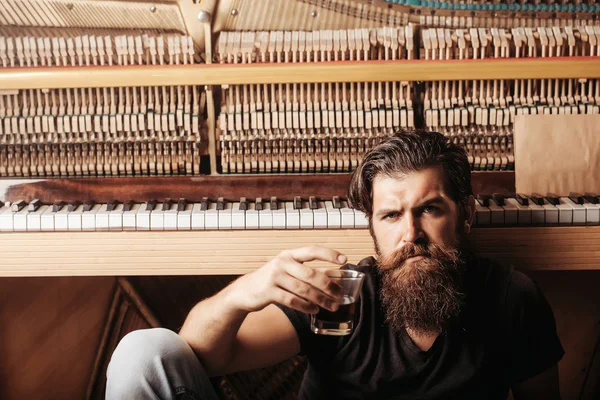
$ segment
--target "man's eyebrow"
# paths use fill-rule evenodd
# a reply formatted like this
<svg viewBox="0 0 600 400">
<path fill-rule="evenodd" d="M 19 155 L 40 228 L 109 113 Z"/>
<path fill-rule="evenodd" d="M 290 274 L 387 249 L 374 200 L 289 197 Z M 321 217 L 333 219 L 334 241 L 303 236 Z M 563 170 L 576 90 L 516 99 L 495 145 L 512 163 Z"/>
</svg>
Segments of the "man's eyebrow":
<svg viewBox="0 0 600 400">
<path fill-rule="evenodd" d="M 378 211 L 375 215 L 379 217 L 380 216 L 384 216 L 391 213 L 399 212 L 402 211 L 396 208 L 385 208 L 387 209 L 382 209 Z"/>
<path fill-rule="evenodd" d="M 430 199 L 428 199 L 419 204 L 416 208 L 420 208 L 425 207 L 432 204 L 439 203 L 444 203 L 444 198 L 441 196 L 437 196 Z"/>
<path fill-rule="evenodd" d="M 437 204 L 444 203 L 444 197 L 440 196 L 436 196 L 434 197 L 426 200 L 414 207 L 413 206 L 413 210 L 416 209 L 424 208 L 432 204 Z M 384 216 L 391 213 L 401 212 L 403 210 L 400 208 L 385 208 L 380 210 L 375 213 L 376 216 Z"/>
</svg>

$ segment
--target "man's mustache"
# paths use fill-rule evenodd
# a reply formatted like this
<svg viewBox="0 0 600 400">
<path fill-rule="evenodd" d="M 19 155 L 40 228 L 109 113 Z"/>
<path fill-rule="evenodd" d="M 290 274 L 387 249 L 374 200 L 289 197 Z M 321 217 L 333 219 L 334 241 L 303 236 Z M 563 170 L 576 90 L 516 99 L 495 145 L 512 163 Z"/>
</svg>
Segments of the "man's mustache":
<svg viewBox="0 0 600 400">
<path fill-rule="evenodd" d="M 386 267 L 391 268 L 399 266 L 403 263 L 409 258 L 421 256 L 425 258 L 431 258 L 436 251 L 434 245 L 417 244 L 411 243 L 406 243 L 404 246 L 385 257 L 381 265 Z"/>
<path fill-rule="evenodd" d="M 461 254 L 459 249 L 455 247 L 447 247 L 433 243 L 422 244 L 420 243 L 412 243 L 408 242 L 399 249 L 398 249 L 385 256 L 380 256 L 380 260 L 379 265 L 382 270 L 388 270 L 400 267 L 407 259 L 420 256 L 426 259 L 439 261 L 443 260 L 447 263 L 455 263 L 459 261 L 461 257 Z"/>
</svg>

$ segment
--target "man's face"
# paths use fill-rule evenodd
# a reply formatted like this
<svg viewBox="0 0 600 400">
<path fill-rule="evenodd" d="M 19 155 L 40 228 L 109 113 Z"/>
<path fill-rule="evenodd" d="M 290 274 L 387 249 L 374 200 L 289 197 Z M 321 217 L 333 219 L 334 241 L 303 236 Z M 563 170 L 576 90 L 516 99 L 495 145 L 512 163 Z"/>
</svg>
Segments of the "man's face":
<svg viewBox="0 0 600 400">
<path fill-rule="evenodd" d="M 378 250 L 378 255 L 387 255 L 401 248 L 407 244 L 421 244 L 425 245 L 431 243 L 447 247 L 455 245 L 458 239 L 459 223 L 463 229 L 464 220 L 459 222 L 459 207 L 449 196 L 443 188 L 444 176 L 441 169 L 432 167 L 418 172 L 411 173 L 399 179 L 379 175 L 375 178 L 372 188 L 372 199 L 373 208 L 371 228 Z M 407 262 L 416 261 L 410 258 Z"/>
<path fill-rule="evenodd" d="M 398 178 L 379 176 L 373 181 L 371 233 L 375 242 L 378 258 L 378 266 L 382 274 L 381 298 L 386 307 L 387 319 L 396 330 L 407 326 L 417 332 L 427 333 L 443 331 L 454 317 L 458 316 L 463 306 L 462 277 L 464 266 L 459 249 L 462 235 L 469 230 L 474 206 L 470 205 L 463 210 L 451 199 L 444 189 L 444 175 L 441 169 L 433 167 Z"/>
</svg>

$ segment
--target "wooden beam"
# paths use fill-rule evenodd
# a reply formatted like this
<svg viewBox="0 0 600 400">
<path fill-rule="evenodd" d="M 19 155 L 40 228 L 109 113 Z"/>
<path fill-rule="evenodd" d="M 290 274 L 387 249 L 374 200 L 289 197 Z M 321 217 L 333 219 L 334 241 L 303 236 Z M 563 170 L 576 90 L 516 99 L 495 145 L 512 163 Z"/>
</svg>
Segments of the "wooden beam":
<svg viewBox="0 0 600 400">
<path fill-rule="evenodd" d="M 120 276 L 149 275 L 235 275 L 254 271 L 283 250 L 308 245 L 322 245 L 336 249 L 347 255 L 349 262 L 356 263 L 363 258 L 374 254 L 373 244 L 367 229 L 326 230 L 257 230 L 235 231 L 107 232 L 0 233 L 0 253 L 2 257 L 0 276 L 47 276 L 102 275 Z M 478 254 L 514 264 L 519 268 L 533 270 L 587 270 L 600 269 L 600 226 L 583 227 L 538 227 L 476 228 L 471 236 L 474 248 Z M 324 263 L 310 263 L 315 267 L 332 267 Z"/>
<path fill-rule="evenodd" d="M 351 82 L 468 80 L 479 79 L 505 79 L 600 78 L 600 57 L 556 57 L 554 58 L 458 60 L 339 61 L 335 62 L 303 63 L 221 64 L 158 66 L 125 66 L 7 68 L 0 69 L 0 90 L 108 87 L 200 85 L 294 83 Z"/>
<path fill-rule="evenodd" d="M 204 196 L 214 199 L 221 197 L 225 199 L 238 201 L 242 197 L 247 197 L 250 201 L 259 196 L 265 199 L 275 196 L 282 200 L 291 201 L 296 196 L 314 196 L 323 199 L 335 196 L 346 197 L 351 175 L 347 172 L 338 174 L 285 174 L 193 176 L 133 177 L 95 177 L 32 179 L 0 179 L 0 201 L 13 201 L 39 199 L 44 203 L 82 201 L 93 200 L 97 202 L 106 202 L 114 200 L 143 202 L 151 200 L 161 200 L 167 198 L 184 198 L 190 201 L 200 202 Z M 515 176 L 513 171 L 488 171 L 484 172 L 472 172 L 472 185 L 474 193 L 510 193 L 515 191 Z"/>
</svg>

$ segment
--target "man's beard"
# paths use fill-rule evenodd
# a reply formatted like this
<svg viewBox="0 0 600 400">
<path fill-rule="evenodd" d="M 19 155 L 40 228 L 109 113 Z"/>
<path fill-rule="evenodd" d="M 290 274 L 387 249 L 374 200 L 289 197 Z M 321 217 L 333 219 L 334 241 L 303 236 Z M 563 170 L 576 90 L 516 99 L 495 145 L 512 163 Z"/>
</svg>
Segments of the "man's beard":
<svg viewBox="0 0 600 400">
<path fill-rule="evenodd" d="M 464 298 L 462 278 L 465 264 L 461 256 L 458 245 L 451 247 L 446 247 L 430 243 L 426 245 L 407 243 L 400 249 L 383 257 L 379 252 L 378 266 L 382 276 L 381 298 L 385 309 L 386 320 L 398 333 L 403 328 L 409 328 L 417 335 L 442 333 L 447 330 L 450 323 L 460 315 L 464 302 Z M 415 256 L 424 257 L 406 264 L 407 259 Z"/>
</svg>

